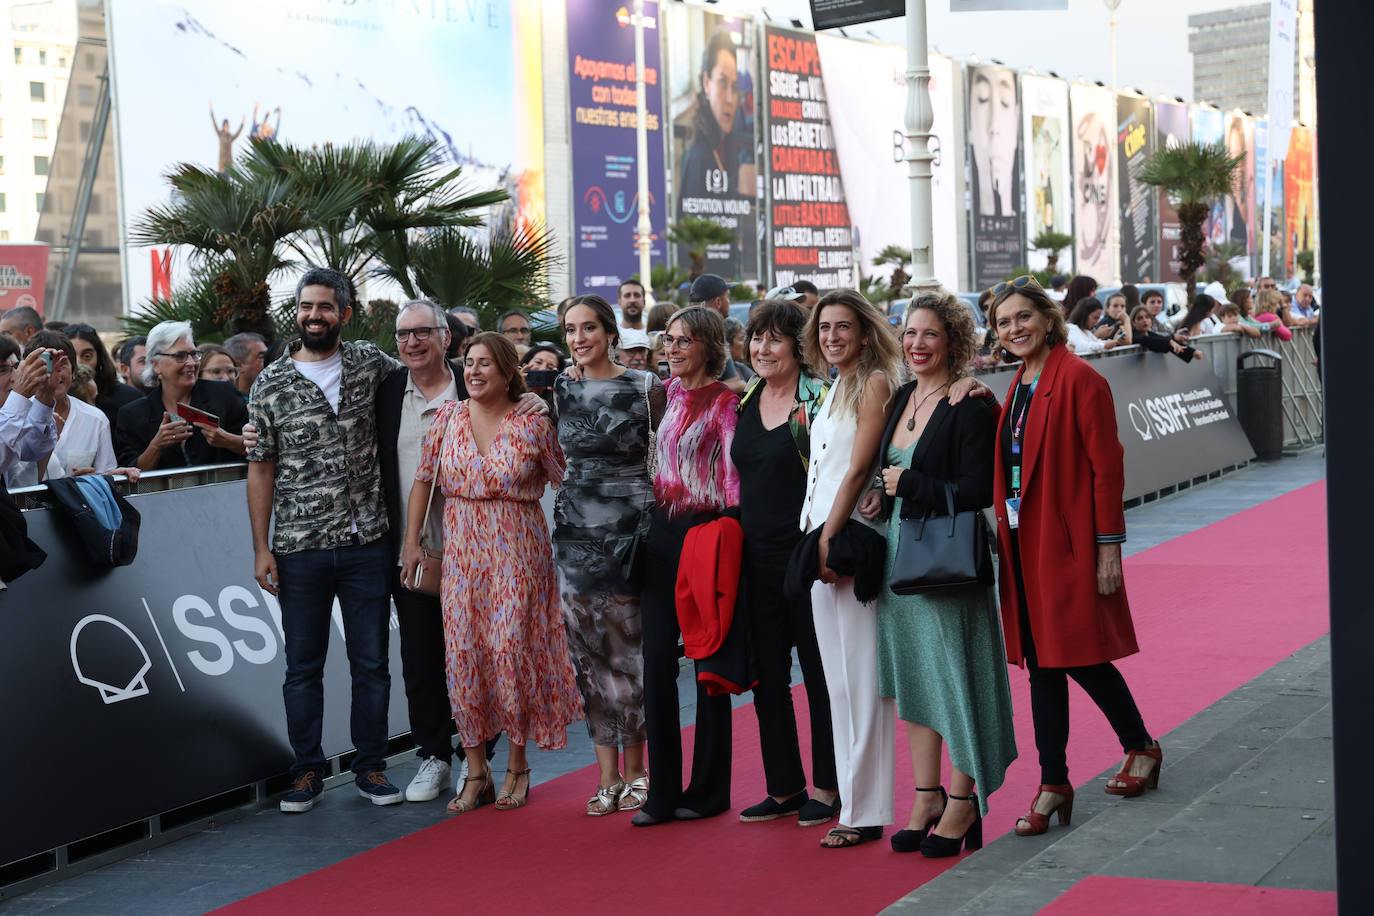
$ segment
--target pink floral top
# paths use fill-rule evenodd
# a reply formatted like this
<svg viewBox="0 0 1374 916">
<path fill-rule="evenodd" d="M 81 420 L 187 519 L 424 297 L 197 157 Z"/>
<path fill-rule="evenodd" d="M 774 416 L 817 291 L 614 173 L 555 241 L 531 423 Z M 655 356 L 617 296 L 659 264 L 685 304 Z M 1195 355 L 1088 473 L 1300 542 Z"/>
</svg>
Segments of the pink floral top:
<svg viewBox="0 0 1374 916">
<path fill-rule="evenodd" d="M 707 511 L 720 511 L 739 503 L 739 484 L 737 472 L 730 458 L 730 450 L 736 427 L 738 396 L 721 383 L 715 382 L 693 390 L 685 389 L 676 377 L 666 383 L 667 407 L 657 431 L 658 470 L 654 480 L 656 502 L 672 517 Z"/>
</svg>

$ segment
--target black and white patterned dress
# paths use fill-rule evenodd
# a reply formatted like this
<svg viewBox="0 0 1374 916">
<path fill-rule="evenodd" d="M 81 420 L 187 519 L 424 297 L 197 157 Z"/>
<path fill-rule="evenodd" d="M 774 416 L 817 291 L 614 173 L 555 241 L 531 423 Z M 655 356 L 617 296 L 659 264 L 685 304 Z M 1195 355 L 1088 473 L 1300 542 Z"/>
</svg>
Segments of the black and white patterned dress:
<svg viewBox="0 0 1374 916">
<path fill-rule="evenodd" d="M 628 369 L 615 378 L 572 381 L 562 375 L 555 384 L 559 439 L 567 460 L 567 475 L 555 501 L 553 538 L 561 601 L 588 727 L 594 745 L 601 747 L 633 746 L 644 742 L 642 637 L 639 594 L 622 579 L 621 551 L 634 535 L 642 515 L 653 506 L 653 487 L 646 464 L 649 431 L 662 415 L 667 398 L 660 380 L 650 373 Z"/>
</svg>

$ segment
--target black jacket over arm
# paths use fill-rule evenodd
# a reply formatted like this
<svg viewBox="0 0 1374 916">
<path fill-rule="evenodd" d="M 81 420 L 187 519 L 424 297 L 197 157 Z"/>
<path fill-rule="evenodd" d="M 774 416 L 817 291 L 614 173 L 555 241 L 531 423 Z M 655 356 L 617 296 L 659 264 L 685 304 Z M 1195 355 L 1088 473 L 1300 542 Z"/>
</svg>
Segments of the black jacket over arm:
<svg viewBox="0 0 1374 916">
<path fill-rule="evenodd" d="M 144 396 L 125 405 L 120 409 L 114 429 L 114 446 L 118 463 L 122 466 L 133 466 L 157 434 L 164 415 L 161 386 L 157 385 Z M 222 430 L 239 436 L 248 418 L 246 406 L 232 382 L 201 379 L 193 385 L 187 404 L 218 417 Z M 225 449 L 211 447 L 197 428 L 181 447 L 163 449 L 156 470 L 246 461 L 245 457 Z"/>
<path fill-rule="evenodd" d="M 952 408 L 946 398 L 941 398 L 920 437 L 912 459 L 912 467 L 901 474 L 896 493 L 904 499 L 902 518 L 920 517 L 929 508 L 943 515 L 946 510 L 945 483 L 953 483 L 955 487 L 955 511 L 978 510 L 991 506 L 997 415 L 983 399 L 968 397 Z M 885 430 L 879 452 L 883 467 L 888 466 L 886 456 L 898 423 L 905 422 L 907 405 L 916 383 L 911 382 L 901 388 L 896 397 L 894 410 Z M 883 492 L 883 515 L 890 516 L 893 500 Z"/>
<path fill-rule="evenodd" d="M 403 366 L 390 371 L 379 388 L 375 403 L 379 461 L 393 554 L 403 545 L 407 521 L 401 507 L 413 481 L 399 481 L 397 440 L 399 435 L 401 407 L 410 371 Z M 467 399 L 467 394 L 461 372 L 447 362 L 455 380 L 459 400 Z"/>
</svg>

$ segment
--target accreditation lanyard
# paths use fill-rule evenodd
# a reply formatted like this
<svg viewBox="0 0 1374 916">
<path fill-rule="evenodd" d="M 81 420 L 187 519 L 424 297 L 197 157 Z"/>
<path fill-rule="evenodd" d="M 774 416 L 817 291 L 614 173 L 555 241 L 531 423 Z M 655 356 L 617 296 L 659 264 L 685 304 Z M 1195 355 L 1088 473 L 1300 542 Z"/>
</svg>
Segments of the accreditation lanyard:
<svg viewBox="0 0 1374 916">
<path fill-rule="evenodd" d="M 1022 474 L 1022 457 L 1026 416 L 1038 382 L 1039 374 L 1030 384 L 1027 393 L 1018 416 L 1016 409 L 1017 397 L 1020 393 L 1020 387 L 1014 392 L 1011 407 L 1008 414 L 1012 430 L 1011 451 L 1012 455 L 1011 474 L 1011 487 L 1014 492 L 1013 496 L 1019 500 L 1021 494 Z"/>
</svg>

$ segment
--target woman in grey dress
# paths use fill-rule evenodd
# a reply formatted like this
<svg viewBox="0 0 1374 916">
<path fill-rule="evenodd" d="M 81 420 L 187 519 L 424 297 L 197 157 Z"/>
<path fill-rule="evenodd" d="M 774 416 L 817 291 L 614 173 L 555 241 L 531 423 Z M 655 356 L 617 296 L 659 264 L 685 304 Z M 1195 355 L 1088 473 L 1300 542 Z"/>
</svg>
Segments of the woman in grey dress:
<svg viewBox="0 0 1374 916">
<path fill-rule="evenodd" d="M 655 374 L 623 368 L 610 359 L 619 335 L 614 313 L 604 298 L 591 294 L 571 299 L 563 313 L 564 333 L 578 371 L 558 378 L 554 388 L 560 441 L 569 467 L 555 504 L 553 540 L 561 599 L 588 728 L 600 770 L 598 790 L 587 802 L 587 813 L 593 817 L 641 807 L 648 793 L 643 702 L 643 672 L 639 588 L 626 580 L 624 561 L 655 497 L 648 465 L 650 435 L 665 410 L 665 390 Z"/>
<path fill-rule="evenodd" d="M 987 811 L 987 797 L 1003 783 L 1006 768 L 1017 757 L 1008 681 L 996 600 L 991 583 L 908 596 L 896 595 L 885 585 L 878 600 L 878 688 L 881 697 L 895 699 L 898 717 L 906 723 L 917 793 L 908 824 L 891 841 L 895 851 L 943 857 L 982 847 L 981 817 Z M 880 448 L 882 492 L 873 491 L 860 508 L 867 517 L 889 513 L 887 576 L 889 583 L 901 535 L 901 518 L 920 518 L 927 510 L 946 515 L 946 486 L 953 486 L 956 511 L 981 510 L 991 503 L 996 415 L 982 398 L 965 398 L 951 407 L 949 387 L 963 376 L 975 353 L 975 332 L 967 309 L 954 295 L 945 293 L 918 297 L 905 313 L 902 348 L 916 379 L 900 390 Z M 948 798 L 940 784 L 942 743 L 948 746 L 952 773 Z"/>
</svg>

